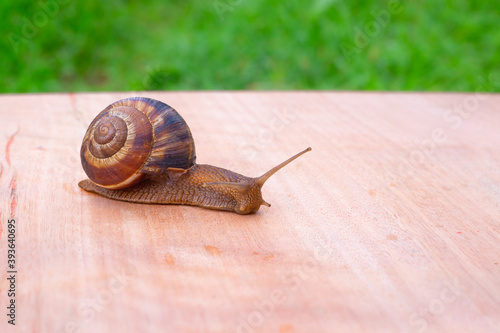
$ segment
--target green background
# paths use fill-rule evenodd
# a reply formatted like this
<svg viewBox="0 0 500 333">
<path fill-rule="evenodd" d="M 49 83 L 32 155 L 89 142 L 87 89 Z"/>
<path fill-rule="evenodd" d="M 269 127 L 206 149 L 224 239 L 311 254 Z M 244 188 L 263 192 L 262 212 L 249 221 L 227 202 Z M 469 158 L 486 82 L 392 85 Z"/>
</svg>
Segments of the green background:
<svg viewBox="0 0 500 333">
<path fill-rule="evenodd" d="M 497 1 L 349 1 L 316 0 L 308 1 L 289 0 L 285 1 L 239 0 L 196 1 L 52 0 L 32 1 L 7 1 L 0 2 L 1 23 L 0 93 L 123 90 L 274 89 L 397 90 L 435 91 L 500 91 L 500 7 Z"/>
</svg>

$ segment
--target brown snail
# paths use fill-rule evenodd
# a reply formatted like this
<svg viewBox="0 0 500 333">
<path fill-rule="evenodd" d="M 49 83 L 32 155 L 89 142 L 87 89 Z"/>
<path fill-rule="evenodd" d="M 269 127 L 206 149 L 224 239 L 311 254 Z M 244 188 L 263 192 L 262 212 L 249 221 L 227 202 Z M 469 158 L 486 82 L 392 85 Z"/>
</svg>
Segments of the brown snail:
<svg viewBox="0 0 500 333">
<path fill-rule="evenodd" d="M 140 203 L 169 204 L 185 204 L 220 210 L 233 211 L 239 214 L 256 213 L 261 205 L 271 206 L 262 199 L 261 189 L 265 181 L 277 171 L 312 148 L 308 148 L 273 168 L 260 177 L 252 178 L 218 167 L 195 163 L 195 145 L 189 128 L 181 116 L 171 107 L 154 99 L 136 97 L 120 100 L 110 105 L 99 114 L 91 123 L 84 137 L 81 150 L 81 159 L 83 168 L 90 180 L 83 180 L 78 185 L 83 189 L 112 199 Z"/>
</svg>

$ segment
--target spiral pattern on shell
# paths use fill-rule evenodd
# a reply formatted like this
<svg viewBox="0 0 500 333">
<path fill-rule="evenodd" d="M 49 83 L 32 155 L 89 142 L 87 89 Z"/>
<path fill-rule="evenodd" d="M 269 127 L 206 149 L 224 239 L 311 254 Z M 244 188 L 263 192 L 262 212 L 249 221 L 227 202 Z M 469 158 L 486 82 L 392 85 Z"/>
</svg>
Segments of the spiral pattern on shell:
<svg viewBox="0 0 500 333">
<path fill-rule="evenodd" d="M 188 126 L 181 116 L 172 107 L 153 99 L 136 97 L 120 100 L 110 105 L 105 109 L 92 121 L 84 137 L 81 149 L 81 157 L 83 169 L 93 182 L 103 187 L 114 189 L 126 188 L 135 184 L 148 175 L 160 174 L 169 167 L 187 169 L 194 165 L 196 159 L 194 141 Z"/>
</svg>

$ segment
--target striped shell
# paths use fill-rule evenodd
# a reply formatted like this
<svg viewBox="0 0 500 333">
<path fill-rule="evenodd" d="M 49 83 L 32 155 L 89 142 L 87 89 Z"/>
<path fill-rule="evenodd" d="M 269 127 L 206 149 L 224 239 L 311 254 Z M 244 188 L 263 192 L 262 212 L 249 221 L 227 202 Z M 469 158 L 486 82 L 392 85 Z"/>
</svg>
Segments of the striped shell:
<svg viewBox="0 0 500 333">
<path fill-rule="evenodd" d="M 187 169 L 194 165 L 196 159 L 194 141 L 188 126 L 181 116 L 172 107 L 153 99 L 136 97 L 120 100 L 110 105 L 100 113 L 91 123 L 84 137 L 81 149 L 81 160 L 84 171 L 93 182 L 105 188 L 117 189 L 129 187 L 139 182 L 147 175 L 161 174 L 168 167 Z"/>
</svg>

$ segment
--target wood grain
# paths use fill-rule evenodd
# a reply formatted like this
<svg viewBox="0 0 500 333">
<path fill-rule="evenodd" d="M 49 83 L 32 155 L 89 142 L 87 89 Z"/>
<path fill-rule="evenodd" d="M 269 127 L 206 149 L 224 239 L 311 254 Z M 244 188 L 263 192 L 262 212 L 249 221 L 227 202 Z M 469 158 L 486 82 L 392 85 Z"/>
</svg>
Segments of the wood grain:
<svg viewBox="0 0 500 333">
<path fill-rule="evenodd" d="M 273 207 L 262 207 L 257 214 L 245 216 L 193 207 L 134 204 L 106 199 L 80 190 L 76 184 L 86 177 L 79 162 L 79 148 L 88 124 L 99 111 L 116 100 L 136 95 L 131 93 L 0 95 L 0 263 L 1 332 L 445 332 L 489 332 L 500 331 L 500 95 L 414 93 L 306 92 L 161 92 L 139 94 L 160 100 L 174 107 L 188 123 L 196 141 L 197 161 L 222 167 L 254 177 L 310 145 L 314 150 L 279 172 L 264 185 L 263 196 Z M 17 319 L 15 328 L 7 324 L 7 218 L 17 218 Z"/>
</svg>

